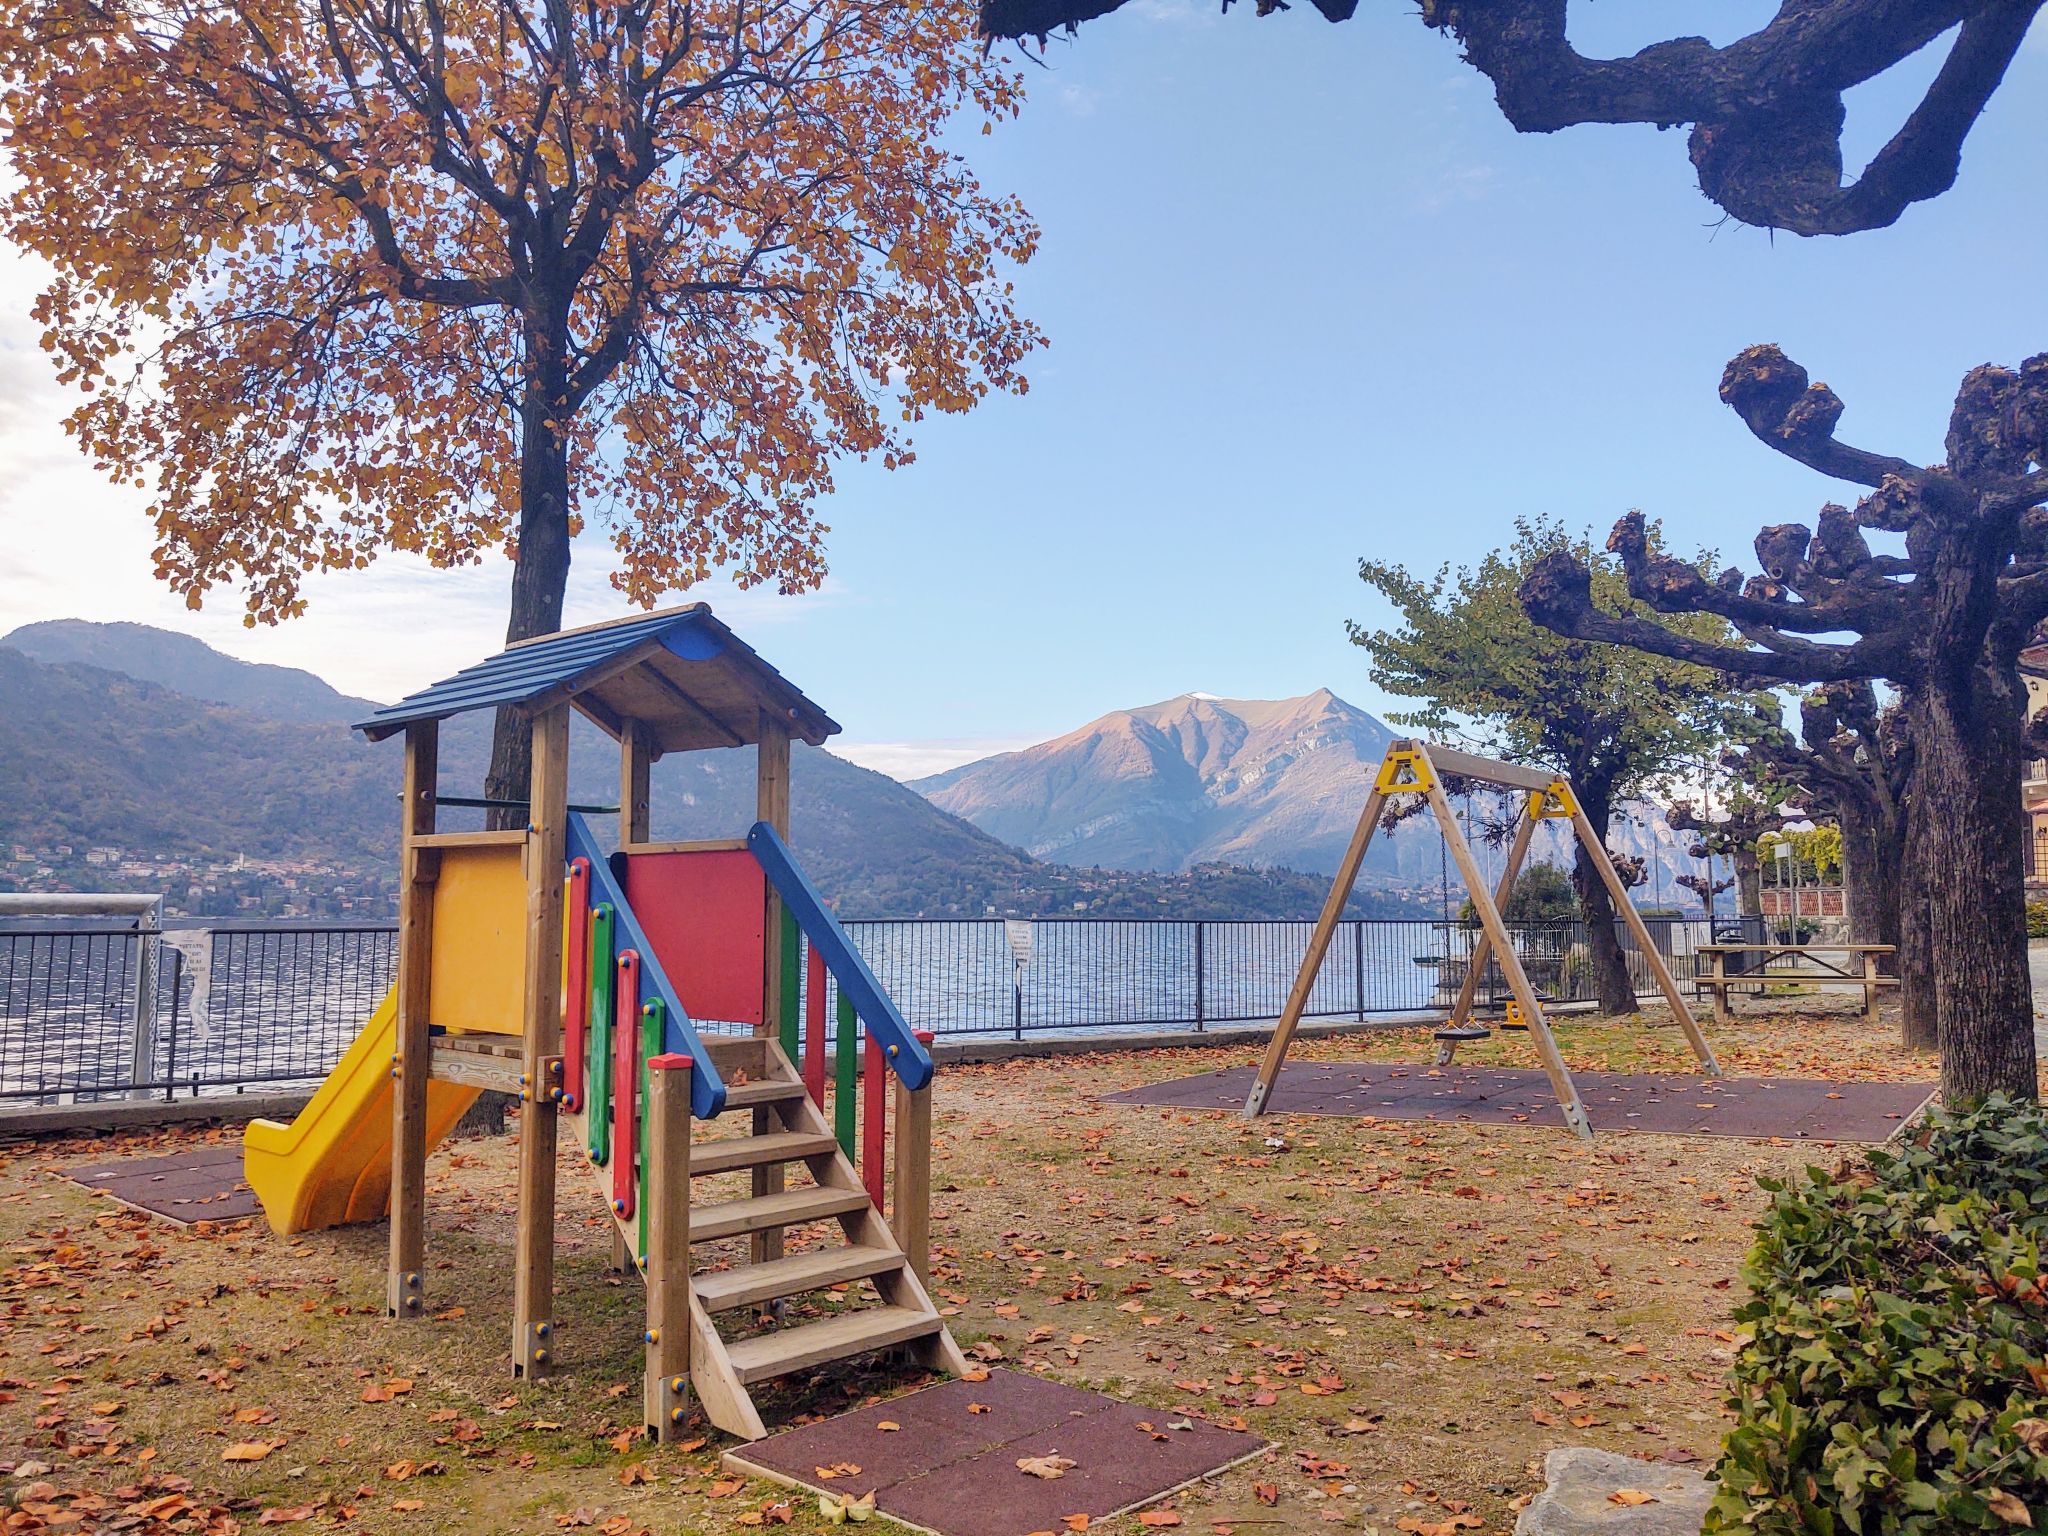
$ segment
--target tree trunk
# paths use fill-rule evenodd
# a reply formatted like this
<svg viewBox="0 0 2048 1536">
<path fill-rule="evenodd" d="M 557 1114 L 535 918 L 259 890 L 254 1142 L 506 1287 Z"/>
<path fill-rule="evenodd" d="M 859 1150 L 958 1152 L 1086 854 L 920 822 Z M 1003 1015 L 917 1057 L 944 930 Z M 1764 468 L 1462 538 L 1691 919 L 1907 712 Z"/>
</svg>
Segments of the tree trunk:
<svg viewBox="0 0 2048 1536">
<path fill-rule="evenodd" d="M 566 410 L 567 379 L 556 350 L 531 373 L 521 410 L 520 513 L 506 640 L 507 645 L 560 630 L 571 557 L 569 527 L 570 488 L 567 443 L 555 424 Z M 498 710 L 485 795 L 492 799 L 525 800 L 532 770 L 530 724 L 522 710 Z M 529 326 L 529 358 L 550 349 L 552 326 Z M 493 827 L 524 826 L 526 817 L 519 811 L 498 811 L 490 819 Z"/>
<path fill-rule="evenodd" d="M 528 384 L 521 408 L 520 511 L 506 644 L 560 630 L 570 563 L 568 458 L 566 441 L 555 424 L 567 418 L 566 374 L 561 364 L 566 337 L 543 325 L 529 325 L 527 342 L 529 363 Z M 529 796 L 532 760 L 531 724 L 523 709 L 502 706 L 496 713 L 491 757 L 484 788 L 485 798 L 524 802 Z M 486 1090 L 458 1122 L 458 1129 L 502 1135 L 511 1096 Z M 486 812 L 487 825 L 498 830 L 528 825 L 527 809 L 503 806 Z"/>
<path fill-rule="evenodd" d="M 1757 917 L 1762 913 L 1761 894 L 1762 889 L 1761 862 L 1753 842 L 1745 842 L 1732 851 L 1731 858 L 1737 883 L 1737 915 L 1741 917 Z"/>
<path fill-rule="evenodd" d="M 1935 975 L 1935 1018 L 1945 1099 L 1954 1105 L 2000 1091 L 2031 1101 L 2037 1090 L 2031 987 L 2026 951 L 2022 855 L 2025 816 L 2019 792 L 2025 700 L 2014 663 L 1937 657 L 1930 681 L 1920 692 L 1914 802 L 1924 808 L 1918 841 L 1930 909 Z"/>
<path fill-rule="evenodd" d="M 1909 789 L 1898 881 L 1899 900 L 1898 963 L 1902 1045 L 1911 1050 L 1929 1052 L 1937 1049 L 1933 935 L 1924 843 L 1923 811 L 1927 798 L 1917 785 Z"/>
<path fill-rule="evenodd" d="M 1636 1012 L 1636 996 L 1617 931 L 1617 913 L 1605 883 L 1589 852 L 1581 845 L 1575 849 L 1573 882 L 1584 918 L 1596 998 L 1600 1012 L 1609 1016 Z M 1583 811 L 1603 847 L 1611 816 L 1610 794 L 1596 785 L 1590 794 L 1583 783 L 1573 784 Z"/>
<path fill-rule="evenodd" d="M 1877 808 L 1848 793 L 1833 795 L 1842 842 L 1842 876 L 1849 943 L 1874 944 L 1894 942 L 1883 937 L 1887 904 L 1895 910 L 1892 928 L 1896 930 L 1894 871 L 1883 868 L 1883 834 Z"/>
</svg>

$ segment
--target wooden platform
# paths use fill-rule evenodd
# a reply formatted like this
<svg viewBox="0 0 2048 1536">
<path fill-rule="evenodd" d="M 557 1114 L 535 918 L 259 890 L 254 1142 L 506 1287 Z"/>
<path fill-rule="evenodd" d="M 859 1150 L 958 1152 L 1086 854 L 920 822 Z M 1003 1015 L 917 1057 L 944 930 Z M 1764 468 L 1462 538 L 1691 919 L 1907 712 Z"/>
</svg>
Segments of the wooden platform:
<svg viewBox="0 0 2048 1536">
<path fill-rule="evenodd" d="M 206 1145 L 169 1155 L 125 1159 L 64 1170 L 66 1178 L 108 1194 L 123 1203 L 184 1225 L 200 1221 L 231 1221 L 260 1215 L 260 1204 L 243 1179 L 243 1155 L 240 1145 Z"/>
<path fill-rule="evenodd" d="M 1086 1515 L 1090 1525 L 1158 1501 L 1177 1489 L 1269 1448 L 1257 1435 L 1220 1428 L 1166 1409 L 1148 1409 L 1017 1372 L 995 1371 L 978 1381 L 955 1380 L 770 1437 L 724 1456 L 728 1468 L 791 1486 L 857 1496 L 874 1491 L 878 1513 L 907 1526 L 945 1536 L 1026 1536 L 1033 1532 L 1070 1530 L 1070 1516 Z M 1057 1479 L 1039 1478 L 1017 1468 L 1019 1458 L 1070 1457 L 1076 1464 Z M 825 1481 L 818 1470 L 857 1467 Z"/>
<path fill-rule="evenodd" d="M 1637 1075 L 1574 1071 L 1581 1099 L 1597 1130 L 1877 1143 L 1887 1139 L 1918 1112 L 1933 1093 L 1935 1084 L 1892 1084 L 1773 1078 L 1705 1078 L 1692 1073 Z M 1563 1126 L 1556 1099 L 1543 1072 L 1526 1069 L 1372 1064 L 1290 1063 L 1280 1074 L 1266 1112 L 1479 1124 Z M 1240 1066 L 1106 1096 L 1105 1102 L 1240 1112 L 1256 1069 Z"/>
</svg>

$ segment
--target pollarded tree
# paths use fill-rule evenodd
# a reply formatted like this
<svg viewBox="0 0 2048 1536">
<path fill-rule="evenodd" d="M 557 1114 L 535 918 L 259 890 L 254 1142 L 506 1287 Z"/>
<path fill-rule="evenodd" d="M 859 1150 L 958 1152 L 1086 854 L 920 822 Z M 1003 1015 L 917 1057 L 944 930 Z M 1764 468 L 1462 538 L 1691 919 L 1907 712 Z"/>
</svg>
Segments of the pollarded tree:
<svg viewBox="0 0 2048 1536">
<path fill-rule="evenodd" d="M 2044 0 L 1784 0 L 1771 22 L 1721 48 L 1700 37 L 1669 38 L 1625 58 L 1588 58 L 1572 47 L 1567 0 L 1420 0 L 1420 20 L 1458 40 L 1468 61 L 1491 81 L 1503 116 L 1519 131 L 1547 133 L 1582 124 L 1691 125 L 1689 152 L 1703 193 L 1737 221 L 1806 235 L 1842 234 L 1890 225 L 1913 203 L 1937 196 L 1954 184 L 1965 139 L 2007 72 Z M 1846 182 L 1842 143 L 1846 92 L 1891 69 L 1953 29 L 1955 39 L 1918 105 L 1855 179 Z M 1118 9 L 1129 0 L 980 0 L 982 30 L 991 38 L 1040 38 Z M 1352 18 L 1360 0 L 1311 0 L 1315 10 L 1334 23 Z M 1290 9 L 1288 0 L 1253 0 L 1260 17 Z"/>
<path fill-rule="evenodd" d="M 1746 644 L 1715 643 L 1615 607 L 1595 587 L 1586 563 L 1560 551 L 1534 567 L 1521 592 L 1530 615 L 1561 634 L 1618 644 L 1760 682 L 1825 683 L 1885 678 L 1904 689 L 1913 756 L 1907 788 L 1914 864 L 1926 893 L 1934 969 L 1935 1024 L 1946 1093 L 1958 1102 L 2001 1090 L 2028 1099 L 2037 1091 L 2032 1002 L 2025 947 L 2019 783 L 2027 716 L 2016 656 L 2048 613 L 2048 353 L 2011 368 L 1983 365 L 1965 375 L 1949 418 L 1945 462 L 1930 467 L 1853 446 L 1836 437 L 1843 402 L 1773 346 L 1750 348 L 1728 364 L 1720 394 L 1765 445 L 1831 477 L 1869 488 L 1854 510 L 1829 503 L 1814 529 L 1794 523 L 1763 528 L 1754 543 L 1762 574 L 1746 581 L 1734 568 L 1713 579 L 1658 552 L 1639 513 L 1618 522 L 1608 545 L 1623 561 L 1630 595 L 1661 613 L 1725 619 Z M 1874 551 L 1864 530 L 1900 536 L 1903 554 Z"/>
<path fill-rule="evenodd" d="M 508 640 L 559 628 L 573 533 L 593 518 L 609 528 L 626 597 L 644 603 L 723 567 L 742 582 L 812 587 L 823 572 L 816 504 L 845 456 L 908 462 L 907 422 L 1024 386 L 1019 363 L 1041 338 L 1016 312 L 1003 268 L 1030 256 L 1037 232 L 1015 200 L 988 193 L 945 141 L 958 118 L 1005 119 L 1021 104 L 1019 75 L 986 57 L 969 10 L 880 0 L 537 0 L 0 0 L 0 63 L 11 188 L 0 216 L 7 234 L 56 269 L 36 311 L 63 378 L 89 392 L 67 426 L 108 473 L 151 491 L 159 575 L 194 604 L 221 583 L 243 583 L 251 623 L 298 613 L 306 573 L 360 567 L 388 548 L 456 566 L 497 548 L 515 557 Z M 491 790 L 524 794 L 526 734 L 501 724 Z"/>
<path fill-rule="evenodd" d="M 1645 793 L 1718 740 L 1737 698 L 1714 672 L 1608 646 L 1567 640 L 1530 622 L 1515 597 L 1523 577 L 1552 554 L 1587 563 L 1591 548 L 1553 522 L 1518 520 L 1515 542 L 1468 570 L 1441 569 L 1428 581 L 1381 562 L 1361 561 L 1360 577 L 1394 605 L 1399 623 L 1384 630 L 1350 624 L 1351 639 L 1370 653 L 1372 681 L 1390 692 L 1422 702 L 1394 719 L 1434 733 L 1474 733 L 1492 754 L 1566 773 L 1602 842 L 1621 803 Z M 1635 997 L 1615 928 L 1616 914 L 1604 883 L 1582 849 L 1576 850 L 1573 878 L 1588 929 L 1598 999 L 1607 1013 L 1632 1012 Z M 1702 646 L 1725 642 L 1728 628 L 1715 618 L 1676 621 Z M 1609 601 L 1629 605 L 1620 567 L 1603 562 L 1597 576 Z"/>
</svg>

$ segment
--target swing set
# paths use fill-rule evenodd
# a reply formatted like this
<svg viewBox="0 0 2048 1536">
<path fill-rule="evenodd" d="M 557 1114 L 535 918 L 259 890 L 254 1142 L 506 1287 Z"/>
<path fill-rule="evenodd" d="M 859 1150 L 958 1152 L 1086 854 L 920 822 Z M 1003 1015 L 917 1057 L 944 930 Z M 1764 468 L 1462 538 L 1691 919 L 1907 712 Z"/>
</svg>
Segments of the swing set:
<svg viewBox="0 0 2048 1536">
<path fill-rule="evenodd" d="M 1244 1107 L 1248 1118 L 1262 1114 L 1287 1056 L 1364 859 L 1389 801 L 1398 796 L 1420 796 L 1432 811 L 1482 927 L 1446 1025 L 1437 1031 L 1439 1066 L 1448 1066 L 1459 1042 L 1488 1038 L 1491 1030 L 1470 1020 L 1478 986 L 1491 961 L 1498 964 L 1511 994 L 1507 1023 L 1526 1026 L 1568 1127 L 1584 1141 L 1593 1139 L 1593 1128 L 1525 968 L 1514 949 L 1501 910 L 1524 863 L 1539 822 L 1567 819 L 1639 948 L 1705 1074 L 1710 1079 L 1721 1075 L 1717 1062 L 1613 864 L 1564 776 L 1413 739 L 1391 742 L 1309 942 L 1309 946 Z M 1497 887 L 1490 892 L 1442 783 L 1444 774 L 1524 795 Z"/>
</svg>

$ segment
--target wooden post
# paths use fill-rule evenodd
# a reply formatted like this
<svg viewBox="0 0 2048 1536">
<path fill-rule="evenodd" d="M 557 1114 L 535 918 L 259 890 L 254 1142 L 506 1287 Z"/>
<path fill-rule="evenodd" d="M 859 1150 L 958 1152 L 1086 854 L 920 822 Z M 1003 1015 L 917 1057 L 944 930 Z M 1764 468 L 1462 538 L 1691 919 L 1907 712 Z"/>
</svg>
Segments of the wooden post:
<svg viewBox="0 0 2048 1536">
<path fill-rule="evenodd" d="M 909 1090 L 898 1076 L 895 1085 L 895 1131 L 893 1204 L 890 1215 L 891 1228 L 921 1286 L 929 1291 L 930 1213 L 932 1134 L 930 1083 L 922 1090 Z M 928 1048 L 935 1037 L 930 1031 L 915 1031 L 917 1040 Z"/>
<path fill-rule="evenodd" d="M 679 1438 L 685 1425 L 690 1371 L 691 1059 L 680 1053 L 662 1053 L 647 1060 L 650 1100 L 644 1201 L 646 1240 L 644 1263 L 646 1314 L 643 1398 L 647 1433 L 661 1442 Z"/>
<path fill-rule="evenodd" d="M 1533 803 L 1526 806 L 1518 822 L 1494 897 L 1496 908 L 1502 908 L 1509 897 L 1532 840 L 1536 822 Z M 1465 1024 L 1471 1010 L 1482 975 L 1491 958 L 1491 939 L 1483 925 L 1448 1022 L 1453 1027 Z"/>
<path fill-rule="evenodd" d="M 757 748 L 757 818 L 786 840 L 789 832 L 791 739 L 787 723 L 764 709 L 759 714 L 759 740 Z M 780 1033 L 787 973 L 783 960 L 783 946 L 786 941 L 783 904 L 771 886 L 764 882 L 763 1012 L 756 1034 L 772 1038 Z M 777 1228 L 752 1234 L 749 1242 L 751 1261 L 761 1263 L 780 1258 L 784 1252 L 784 1231 Z M 786 1170 L 782 1164 L 756 1167 L 751 1174 L 751 1193 L 757 1197 L 779 1193 L 785 1188 Z M 777 1129 L 777 1113 L 771 1106 L 760 1106 L 751 1113 L 753 1134 L 768 1134 Z"/>
<path fill-rule="evenodd" d="M 568 705 L 553 705 L 533 718 L 528 837 L 525 852 L 527 899 L 522 1035 L 526 1080 L 521 1103 L 513 1331 L 515 1374 L 530 1378 L 544 1374 L 554 1360 L 552 1333 L 557 1109 L 540 1074 L 543 1061 L 560 1053 L 563 914 L 562 909 L 567 810 Z"/>
<path fill-rule="evenodd" d="M 1721 1077 L 1719 1066 L 1684 999 L 1661 953 L 1656 947 L 1597 835 L 1580 807 L 1574 801 L 1571 818 L 1583 846 L 1598 869 L 1614 903 L 1642 951 L 1671 1010 L 1708 1077 Z"/>
<path fill-rule="evenodd" d="M 1879 1016 L 1878 953 L 1867 949 L 1861 955 L 1864 996 L 1864 1015 L 1867 1021 L 1875 1023 Z"/>
<path fill-rule="evenodd" d="M 1716 948 L 1712 955 L 1712 978 L 1711 982 L 1714 1002 L 1714 1016 L 1717 1023 L 1730 1022 L 1731 1014 L 1728 1003 L 1728 983 L 1726 969 L 1726 952 Z"/>
<path fill-rule="evenodd" d="M 426 721 L 409 725 L 405 733 L 396 1017 L 393 1060 L 392 1159 L 387 1316 L 412 1317 L 424 1315 L 423 1268 L 427 1096 L 431 1063 L 429 1029 L 434 882 L 439 855 L 416 841 L 435 832 L 438 759 L 438 722 Z"/>
<path fill-rule="evenodd" d="M 1368 799 L 1311 936 L 1308 948 L 1246 1102 L 1245 1115 L 1253 1119 L 1262 1113 L 1287 1055 L 1345 905 L 1348 900 L 1385 803 L 1385 793 L 1376 786 Z"/>
<path fill-rule="evenodd" d="M 645 726 L 637 720 L 621 721 L 620 748 L 619 834 L 622 847 L 649 841 L 651 816 L 651 768 L 655 755 Z"/>
<path fill-rule="evenodd" d="M 1499 952 L 1499 962 L 1511 992 L 1526 1017 L 1529 1032 L 1568 1127 L 1583 1140 L 1592 1141 L 1594 1131 L 1518 957 L 1514 952 L 1498 909 L 1486 887 L 1474 857 L 1459 828 L 1451 803 L 1432 767 L 1425 794 L 1493 947 Z"/>
</svg>

